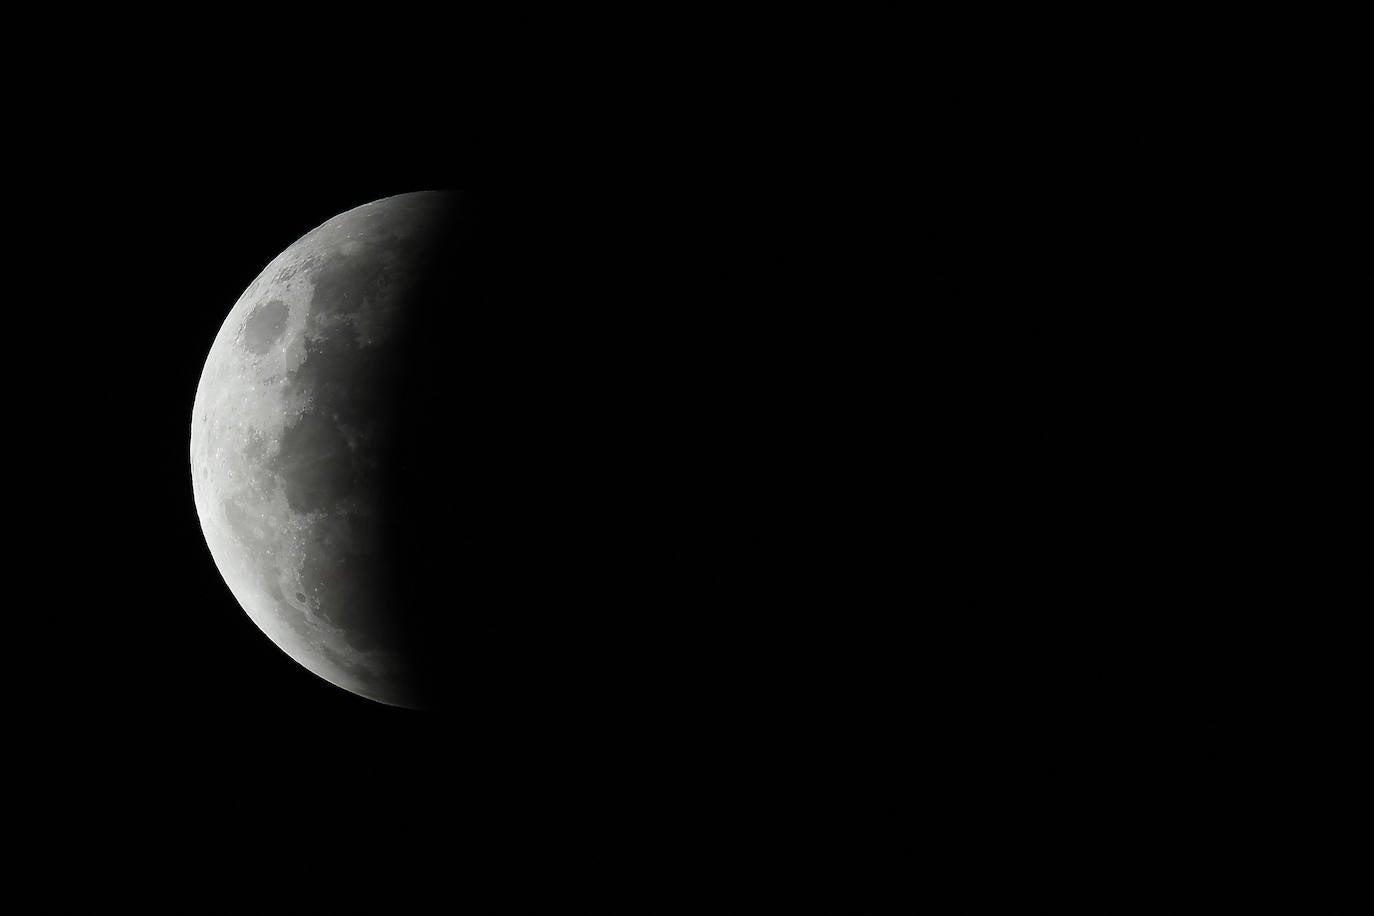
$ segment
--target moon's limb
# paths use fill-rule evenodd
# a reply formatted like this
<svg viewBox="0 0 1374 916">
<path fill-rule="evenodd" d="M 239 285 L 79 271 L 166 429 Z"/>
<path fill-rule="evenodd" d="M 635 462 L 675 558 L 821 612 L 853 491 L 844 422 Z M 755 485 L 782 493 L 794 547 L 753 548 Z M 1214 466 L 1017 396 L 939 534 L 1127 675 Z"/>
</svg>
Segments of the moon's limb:
<svg viewBox="0 0 1374 916">
<path fill-rule="evenodd" d="M 190 453 L 195 503 L 210 552 L 230 589 L 257 626 L 291 657 L 318 676 L 355 693 L 392 705 L 421 706 L 411 671 L 386 614 L 374 481 L 391 411 L 387 398 L 403 357 L 397 340 L 410 288 L 420 282 L 425 237 L 451 200 L 445 193 L 424 192 L 385 199 L 336 216 L 296 242 L 271 262 L 238 299 L 214 341 L 199 383 L 192 416 Z"/>
</svg>

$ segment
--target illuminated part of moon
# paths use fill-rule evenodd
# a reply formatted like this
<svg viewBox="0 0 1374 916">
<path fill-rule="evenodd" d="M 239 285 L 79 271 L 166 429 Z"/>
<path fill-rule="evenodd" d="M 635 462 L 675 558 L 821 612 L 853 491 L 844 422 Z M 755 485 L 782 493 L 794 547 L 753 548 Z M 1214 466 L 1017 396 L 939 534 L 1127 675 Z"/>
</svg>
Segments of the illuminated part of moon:
<svg viewBox="0 0 1374 916">
<path fill-rule="evenodd" d="M 400 706 L 424 706 L 403 642 L 388 612 L 388 591 L 376 485 L 390 431 L 396 377 L 404 361 L 403 320 L 414 290 L 423 283 L 427 243 L 455 196 L 440 192 L 420 192 L 377 201 L 339 215 L 304 236 L 273 260 L 238 299 L 213 342 L 196 393 L 191 428 L 190 456 L 195 503 L 209 550 L 227 585 L 253 622 L 296 662 L 335 685 L 377 701 Z"/>
</svg>

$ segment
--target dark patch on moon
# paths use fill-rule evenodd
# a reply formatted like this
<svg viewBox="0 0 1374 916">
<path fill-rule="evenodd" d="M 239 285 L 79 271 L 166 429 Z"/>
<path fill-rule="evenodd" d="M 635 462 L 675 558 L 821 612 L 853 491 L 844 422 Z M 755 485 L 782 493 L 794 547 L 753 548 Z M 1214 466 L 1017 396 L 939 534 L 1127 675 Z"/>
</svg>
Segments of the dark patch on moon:
<svg viewBox="0 0 1374 916">
<path fill-rule="evenodd" d="M 332 602 L 321 602 L 321 615 L 331 624 L 343 631 L 346 642 L 355 649 L 366 651 L 381 648 L 389 648 L 384 616 L 376 613 L 376 608 L 384 605 L 384 598 L 371 575 L 351 577 L 350 587 L 346 589 L 335 589 Z M 353 568 L 368 562 L 370 558 L 359 555 L 354 562 L 349 564 Z"/>
<path fill-rule="evenodd" d="M 288 504 L 293 512 L 309 512 L 325 508 L 349 492 L 353 484 L 353 462 L 348 442 L 340 430 L 327 418 L 312 412 L 304 415 L 284 431 L 278 453 L 270 461 L 271 470 L 282 480 Z"/>
<path fill-rule="evenodd" d="M 395 413 L 391 406 L 395 396 L 396 380 L 403 366 L 403 353 L 388 343 L 360 348 L 354 329 L 348 326 L 332 327 L 322 334 L 304 336 L 305 359 L 289 376 L 284 387 L 286 399 L 311 404 L 318 421 L 332 425 L 346 448 L 350 445 L 354 491 L 363 494 L 369 493 L 380 450 L 384 448 Z M 317 433 L 311 438 L 318 442 L 321 434 Z"/>
<path fill-rule="evenodd" d="M 383 257 L 380 251 L 357 257 L 334 257 L 321 267 L 314 278 L 315 286 L 310 305 L 312 314 L 352 313 L 377 300 L 393 282 L 389 258 Z"/>
<path fill-rule="evenodd" d="M 326 535 L 307 544 L 300 570 L 300 585 L 313 596 L 319 616 L 341 632 L 350 646 L 361 651 L 395 648 L 395 635 L 386 615 L 377 613 L 377 609 L 386 605 L 385 584 L 377 567 L 377 558 L 365 552 L 350 550 L 341 542 L 345 537 Z"/>
<path fill-rule="evenodd" d="M 272 300 L 255 309 L 245 322 L 242 335 L 242 346 L 252 353 L 259 355 L 266 353 L 281 337 L 287 324 L 288 308 L 285 303 L 279 300 Z"/>
</svg>

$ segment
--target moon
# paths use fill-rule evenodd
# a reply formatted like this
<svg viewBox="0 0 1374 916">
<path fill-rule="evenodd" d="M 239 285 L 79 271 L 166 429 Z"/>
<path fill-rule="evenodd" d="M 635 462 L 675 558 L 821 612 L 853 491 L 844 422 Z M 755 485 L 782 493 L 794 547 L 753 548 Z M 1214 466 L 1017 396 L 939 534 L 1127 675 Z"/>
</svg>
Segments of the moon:
<svg viewBox="0 0 1374 916">
<path fill-rule="evenodd" d="M 226 584 L 252 621 L 293 660 L 336 686 L 384 704 L 407 707 L 428 706 L 421 672 L 396 603 L 395 560 L 389 541 L 385 487 L 408 352 L 407 329 L 443 255 L 443 226 L 461 202 L 454 192 L 420 192 L 382 199 L 335 216 L 288 247 L 257 276 L 236 302 L 214 340 L 199 381 L 191 419 L 190 460 L 195 505 L 209 551 Z"/>
</svg>

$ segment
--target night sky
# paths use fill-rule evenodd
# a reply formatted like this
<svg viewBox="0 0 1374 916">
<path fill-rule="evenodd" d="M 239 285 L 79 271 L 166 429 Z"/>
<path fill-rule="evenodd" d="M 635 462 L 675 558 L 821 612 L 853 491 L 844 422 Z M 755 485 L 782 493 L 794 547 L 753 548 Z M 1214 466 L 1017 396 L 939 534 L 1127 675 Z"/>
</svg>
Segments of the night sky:
<svg viewBox="0 0 1374 916">
<path fill-rule="evenodd" d="M 241 746 L 262 736 L 374 727 L 389 740 L 441 736 L 463 727 L 518 743 L 558 731 L 583 736 L 657 717 L 692 690 L 663 674 L 700 642 L 711 607 L 684 618 L 692 592 L 728 573 L 704 567 L 690 517 L 713 512 L 708 478 L 728 458 L 691 433 L 721 358 L 693 348 L 712 303 L 684 308 L 693 282 L 679 252 L 667 266 L 636 186 L 478 181 L 456 155 L 453 166 L 309 179 L 260 171 L 247 182 L 204 182 L 142 170 L 138 181 L 86 193 L 77 227 L 55 220 L 44 253 L 63 293 L 36 317 L 62 345 L 63 377 L 33 409 L 31 424 L 48 447 L 36 471 L 66 483 L 58 512 L 35 512 L 42 563 L 59 570 L 41 628 L 43 649 L 63 674 L 34 685 L 77 728 L 137 735 L 154 747 L 190 735 Z M 434 424 L 436 493 L 516 494 L 468 519 L 436 521 L 432 533 L 436 564 L 449 540 L 485 543 L 484 567 L 436 569 L 431 598 L 460 621 L 454 666 L 471 671 L 474 703 L 428 714 L 381 706 L 328 684 L 289 659 L 253 625 L 225 586 L 204 543 L 192 498 L 188 455 L 189 415 L 204 358 L 231 305 L 265 265 L 300 236 L 337 213 L 392 194 L 443 186 L 467 191 L 480 263 L 452 327 L 453 347 L 435 346 L 449 393 Z M 684 195 L 673 206 L 709 207 L 710 200 Z M 671 237 L 681 242 L 698 224 L 679 221 Z M 494 620 L 489 609 L 498 594 L 507 610 Z M 72 245 L 91 253 L 72 260 Z M 38 714 L 43 729 L 58 722 Z"/>
<path fill-rule="evenodd" d="M 549 170 L 538 146 L 510 158 L 447 140 L 381 157 L 353 154 L 333 169 L 308 169 L 266 154 L 191 168 L 134 155 L 92 168 L 88 183 L 49 190 L 28 275 L 37 307 L 20 315 L 17 369 L 34 397 L 18 401 L 33 492 L 22 492 L 28 557 L 47 589 L 25 622 L 11 716 L 43 766 L 71 777 L 99 758 L 103 775 L 164 799 L 174 789 L 198 796 L 246 773 L 259 785 L 301 779 L 315 791 L 453 793 L 478 784 L 555 788 L 581 780 L 627 787 L 660 774 L 720 774 L 814 713 L 826 674 L 805 645 L 827 638 L 799 602 L 778 597 L 813 575 L 778 545 L 808 524 L 808 482 L 791 471 L 817 444 L 779 450 L 767 444 L 820 400 L 792 387 L 777 361 L 814 359 L 791 335 L 804 313 L 776 286 L 804 257 L 771 237 L 781 221 L 805 232 L 808 195 L 694 169 L 690 154 L 663 163 L 564 156 Z M 222 581 L 200 531 L 189 478 L 189 421 L 199 375 L 215 334 L 241 292 L 276 255 L 318 224 L 357 205 L 401 192 L 459 188 L 471 203 L 470 277 L 447 332 L 432 344 L 444 393 L 434 424 L 434 492 L 474 504 L 471 516 L 436 518 L 428 530 L 431 606 L 448 616 L 455 685 L 448 709 L 426 713 L 387 707 L 346 692 L 301 668 L 255 627 Z M 103 782 L 88 797 L 105 800 L 115 789 Z"/>
<path fill-rule="evenodd" d="M 60 872 L 42 885 L 49 905 L 80 884 L 109 904 L 189 876 L 196 889 L 177 908 L 213 908 L 240 877 L 281 874 L 348 893 L 372 876 L 389 911 L 399 911 L 390 876 L 431 878 L 446 909 L 464 901 L 469 874 L 500 858 L 513 888 L 559 881 L 526 866 L 540 843 L 575 869 L 582 855 L 613 875 L 672 859 L 689 872 L 724 848 L 728 869 L 750 870 L 769 829 L 804 838 L 818 786 L 844 805 L 870 765 L 852 735 L 900 735 L 904 721 L 867 712 L 896 667 L 870 663 L 869 643 L 907 644 L 865 624 L 868 609 L 906 619 L 905 601 L 876 593 L 864 562 L 905 564 L 906 540 L 881 539 L 891 553 L 847 567 L 833 557 L 875 535 L 851 521 L 856 507 L 892 515 L 890 496 L 874 489 L 863 427 L 905 437 L 906 413 L 863 410 L 872 396 L 905 391 L 883 375 L 906 365 L 867 357 L 873 337 L 901 349 L 907 338 L 860 315 L 869 306 L 904 314 L 910 303 L 873 280 L 867 264 L 909 247 L 905 228 L 869 245 L 850 203 L 893 209 L 887 189 L 863 185 L 867 151 L 834 181 L 810 90 L 785 104 L 796 129 L 775 131 L 786 70 L 759 69 L 767 84 L 698 103 L 692 88 L 715 60 L 683 58 L 664 84 L 607 65 L 594 92 L 514 61 L 470 81 L 454 64 L 482 32 L 464 32 L 454 48 L 424 47 L 455 30 L 437 17 L 373 33 L 371 18 L 339 15 L 367 33 L 342 46 L 320 31 L 260 22 L 192 80 L 221 26 L 216 15 L 186 26 L 190 39 L 137 21 L 148 50 L 82 22 L 99 52 L 78 68 L 54 47 L 14 62 L 7 126 L 5 387 L 8 535 L 3 723 L 8 808 L 31 807 L 11 836 Z M 213 563 L 194 507 L 189 451 L 191 410 L 208 350 L 234 303 L 269 262 L 308 231 L 352 208 L 399 193 L 458 189 L 469 206 L 454 304 L 424 349 L 434 444 L 413 492 L 432 491 L 437 511 L 406 534 L 421 556 L 411 592 L 440 621 L 431 654 L 453 659 L 444 709 L 420 711 L 385 706 L 333 686 L 290 659 L 246 616 Z M 483 80 L 537 83 L 519 104 L 496 105 Z M 68 26 L 13 41 L 72 44 Z M 852 758 L 858 778 L 833 776 L 831 758 Z M 148 834 L 178 855 L 146 854 L 137 843 Z M 497 110 L 480 121 L 461 88 Z M 84 866 L 90 857 L 110 863 L 99 879 Z M 592 842 L 613 833 L 624 853 Z M 194 880 L 212 864 L 232 874 Z M 668 895 L 693 877 L 660 882 Z"/>
</svg>

